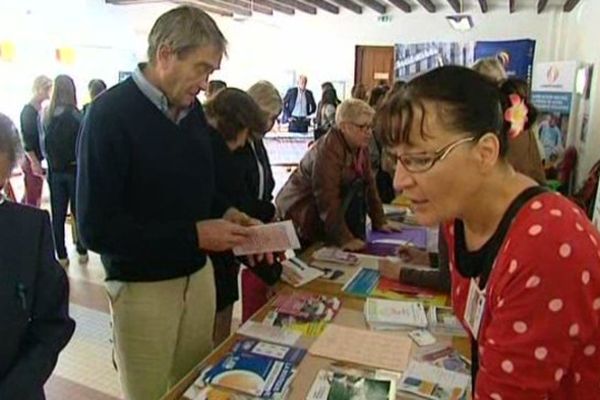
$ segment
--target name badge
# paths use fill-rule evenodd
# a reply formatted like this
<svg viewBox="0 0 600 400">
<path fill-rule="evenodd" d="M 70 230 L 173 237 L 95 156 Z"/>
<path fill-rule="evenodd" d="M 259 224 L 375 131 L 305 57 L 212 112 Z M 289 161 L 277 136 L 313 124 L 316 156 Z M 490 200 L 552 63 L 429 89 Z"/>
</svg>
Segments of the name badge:
<svg viewBox="0 0 600 400">
<path fill-rule="evenodd" d="M 469 289 L 467 301 L 464 313 L 464 320 L 469 328 L 474 338 L 477 339 L 478 337 L 482 319 L 486 301 L 485 292 L 480 289 L 478 283 L 473 279 L 471 279 Z"/>
</svg>

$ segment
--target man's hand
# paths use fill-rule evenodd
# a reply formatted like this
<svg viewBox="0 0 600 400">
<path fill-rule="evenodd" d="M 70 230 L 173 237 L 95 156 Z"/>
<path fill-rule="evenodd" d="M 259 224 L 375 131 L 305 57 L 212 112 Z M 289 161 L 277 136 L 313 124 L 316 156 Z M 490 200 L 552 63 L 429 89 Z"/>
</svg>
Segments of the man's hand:
<svg viewBox="0 0 600 400">
<path fill-rule="evenodd" d="M 248 239 L 251 234 L 250 229 L 224 219 L 214 219 L 210 220 L 204 220 L 196 223 L 196 229 L 198 240 L 198 245 L 200 249 L 208 251 L 219 252 L 230 250 L 234 247 L 243 243 Z"/>
<path fill-rule="evenodd" d="M 223 219 L 242 226 L 246 227 L 260 225 L 264 224 L 260 220 L 253 218 L 246 214 L 232 207 L 227 210 L 223 216 Z M 266 262 L 270 265 L 274 264 L 275 256 L 271 253 L 266 253 L 264 254 L 258 254 L 247 256 L 247 262 L 248 266 L 252 267 L 256 265 L 266 258 Z"/>
<path fill-rule="evenodd" d="M 398 249 L 397 256 L 405 263 L 430 266 L 429 254 L 425 251 L 413 247 L 403 246 Z"/>
<path fill-rule="evenodd" d="M 365 242 L 359 239 L 355 238 L 354 238 L 343 245 L 341 249 L 353 252 L 351 251 L 357 251 L 361 250 L 366 246 Z"/>
</svg>

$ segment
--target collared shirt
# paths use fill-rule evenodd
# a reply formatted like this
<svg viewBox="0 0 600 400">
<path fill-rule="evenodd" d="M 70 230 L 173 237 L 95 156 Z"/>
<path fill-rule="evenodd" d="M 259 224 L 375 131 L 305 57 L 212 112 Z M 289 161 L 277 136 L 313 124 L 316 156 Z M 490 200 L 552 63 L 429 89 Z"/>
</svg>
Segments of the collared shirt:
<svg viewBox="0 0 600 400">
<path fill-rule="evenodd" d="M 132 74 L 132 78 L 142 93 L 165 115 L 170 119 L 177 124 L 189 114 L 192 106 L 180 111 L 175 121 L 169 111 L 169 101 L 165 94 L 148 80 L 143 73 L 143 69 L 148 65 L 145 63 L 140 63 Z"/>
<path fill-rule="evenodd" d="M 257 166 L 259 176 L 258 199 L 261 200 L 265 200 L 264 198 L 265 184 L 265 175 L 264 168 L 258 157 L 255 146 L 254 141 L 250 140 L 249 143 L 253 153 Z"/>
<path fill-rule="evenodd" d="M 297 94 L 295 105 L 292 114 L 293 117 L 306 117 L 307 115 L 307 108 L 306 91 L 298 88 L 298 96 Z"/>
</svg>

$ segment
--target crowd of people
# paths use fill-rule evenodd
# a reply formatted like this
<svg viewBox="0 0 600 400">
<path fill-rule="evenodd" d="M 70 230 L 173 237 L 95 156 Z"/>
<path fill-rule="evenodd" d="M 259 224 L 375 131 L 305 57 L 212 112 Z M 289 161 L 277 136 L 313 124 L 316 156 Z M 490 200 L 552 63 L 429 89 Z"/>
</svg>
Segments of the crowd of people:
<svg viewBox="0 0 600 400">
<path fill-rule="evenodd" d="M 414 249 L 403 249 L 398 260 L 385 260 L 380 267 L 384 276 L 450 293 L 455 312 L 470 333 L 475 399 L 596 399 L 600 380 L 600 236 L 583 212 L 565 198 L 546 189 L 535 131 L 536 113 L 523 83 L 506 77 L 492 59 L 473 67 L 443 66 L 408 81 L 368 88 L 357 84 L 350 99 L 340 101 L 332 83 L 325 82 L 317 105 L 304 77 L 282 97 L 270 82 L 261 80 L 245 91 L 208 78 L 219 68 L 228 43 L 213 19 L 197 7 L 179 6 L 158 17 L 148 37 L 148 61 L 138 65 L 131 77 L 107 90 L 103 81 L 90 81 L 91 103 L 79 111 L 73 80 L 67 75 L 35 79 L 32 98 L 21 114 L 21 134 L 8 118 L 0 114 L 0 186 L 4 185 L 20 158 L 27 192 L 21 205 L 0 198 L 1 304 L 5 309 L 0 326 L 0 398 L 43 399 L 43 386 L 75 327 L 69 315 L 65 221 L 70 204 L 79 262 L 86 263 L 88 249 L 100 254 L 105 271 L 115 358 L 123 393 L 127 399 L 159 399 L 230 334 L 233 304 L 238 300 L 238 277 L 241 272 L 243 321 L 266 303 L 281 272 L 280 255 L 266 254 L 237 258 L 231 250 L 249 239 L 252 226 L 291 218 L 304 248 L 322 241 L 354 252 L 364 247 L 367 215 L 374 230 L 391 231 L 399 228 L 385 219 L 382 203 L 391 201 L 400 192 L 409 200 L 419 224 L 440 227 L 440 242 L 434 271 L 415 271 L 405 267 L 407 262 L 429 263 L 433 258 Z M 315 140 L 278 194 L 263 139 L 282 113 L 291 130 L 307 132 L 312 114 L 316 113 Z M 39 209 L 43 179 L 49 179 L 52 218 Z M 202 105 L 196 96 L 206 90 L 208 100 Z"/>
</svg>

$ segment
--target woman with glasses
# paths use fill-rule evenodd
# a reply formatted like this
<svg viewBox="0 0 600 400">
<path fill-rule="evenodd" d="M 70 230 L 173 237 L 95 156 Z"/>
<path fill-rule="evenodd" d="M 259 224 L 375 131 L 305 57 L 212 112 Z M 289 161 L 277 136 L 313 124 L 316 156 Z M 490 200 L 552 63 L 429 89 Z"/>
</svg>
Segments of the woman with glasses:
<svg viewBox="0 0 600 400">
<path fill-rule="evenodd" d="M 427 73 L 410 82 L 404 91 L 384 105 L 380 117 L 384 141 L 398 161 L 394 179 L 395 187 L 410 199 L 418 221 L 426 225 L 444 224 L 443 232 L 448 245 L 453 309 L 471 335 L 472 345 L 474 398 L 499 400 L 528 399 L 598 399 L 600 375 L 600 236 L 583 212 L 564 197 L 546 191 L 530 178 L 515 172 L 505 157 L 509 139 L 523 133 L 535 119 L 534 108 L 516 93 L 505 93 L 493 82 L 473 71 L 462 67 L 446 66 Z"/>
<path fill-rule="evenodd" d="M 300 236 L 302 243 L 306 246 L 317 241 L 323 241 L 353 251 L 362 249 L 365 244 L 365 214 L 369 214 L 374 229 L 389 230 L 384 215 L 381 201 L 377 193 L 368 153 L 368 145 L 372 135 L 372 124 L 374 111 L 364 100 L 350 99 L 341 103 L 337 109 L 335 119 L 336 125 L 307 152 L 276 198 L 276 204 L 279 216 L 283 219 L 292 219 Z"/>
</svg>

